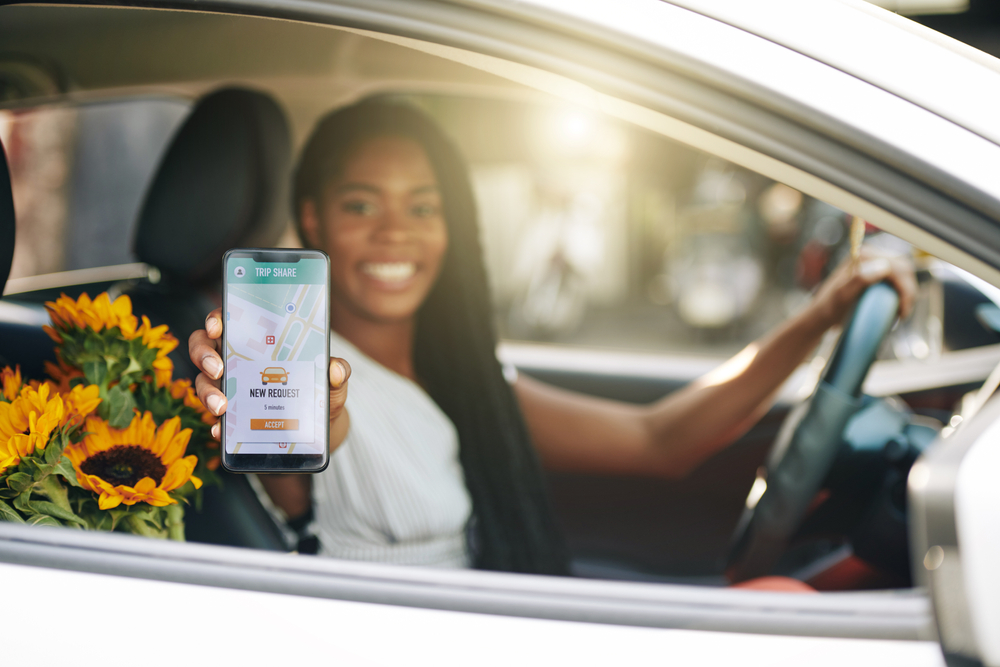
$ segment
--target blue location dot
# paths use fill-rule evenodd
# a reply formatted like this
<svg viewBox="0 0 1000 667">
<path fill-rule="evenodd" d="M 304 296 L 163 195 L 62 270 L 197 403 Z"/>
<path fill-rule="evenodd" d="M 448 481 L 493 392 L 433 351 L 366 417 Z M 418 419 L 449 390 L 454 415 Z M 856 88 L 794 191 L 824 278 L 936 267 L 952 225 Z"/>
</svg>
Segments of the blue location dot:
<svg viewBox="0 0 1000 667">
<path fill-rule="evenodd" d="M 285 311 L 290 314 L 295 312 L 296 308 L 295 304 L 293 303 L 288 303 L 285 307 Z"/>
</svg>

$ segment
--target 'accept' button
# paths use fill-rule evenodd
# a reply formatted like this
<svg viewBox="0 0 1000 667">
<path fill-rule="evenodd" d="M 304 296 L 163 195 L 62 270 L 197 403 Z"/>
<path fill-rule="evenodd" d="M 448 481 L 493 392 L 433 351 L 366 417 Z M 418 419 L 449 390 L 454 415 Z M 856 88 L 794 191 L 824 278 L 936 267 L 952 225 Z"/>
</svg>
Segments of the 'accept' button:
<svg viewBox="0 0 1000 667">
<path fill-rule="evenodd" d="M 263 430 L 267 431 L 276 430 L 299 430 L 299 419 L 250 419 L 250 426 L 251 430 Z"/>
</svg>

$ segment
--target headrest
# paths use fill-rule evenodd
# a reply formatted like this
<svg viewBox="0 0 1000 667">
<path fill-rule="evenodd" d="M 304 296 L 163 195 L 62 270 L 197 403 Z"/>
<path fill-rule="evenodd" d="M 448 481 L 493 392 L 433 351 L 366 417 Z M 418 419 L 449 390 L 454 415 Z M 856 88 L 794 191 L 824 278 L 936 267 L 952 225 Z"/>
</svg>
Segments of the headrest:
<svg viewBox="0 0 1000 667">
<path fill-rule="evenodd" d="M 219 279 L 222 256 L 227 249 L 238 246 L 269 246 L 277 240 L 284 228 L 290 159 L 289 130 L 284 114 L 272 98 L 256 91 L 232 88 L 215 91 L 200 100 L 172 140 L 160 164 L 142 206 L 135 241 L 135 252 L 139 259 L 158 268 L 167 280 L 194 287 Z"/>
<path fill-rule="evenodd" d="M 15 217 L 10 174 L 3 146 L 0 143 L 0 294 L 1 296 L 10 272 L 14 252 L 15 236 Z"/>
</svg>

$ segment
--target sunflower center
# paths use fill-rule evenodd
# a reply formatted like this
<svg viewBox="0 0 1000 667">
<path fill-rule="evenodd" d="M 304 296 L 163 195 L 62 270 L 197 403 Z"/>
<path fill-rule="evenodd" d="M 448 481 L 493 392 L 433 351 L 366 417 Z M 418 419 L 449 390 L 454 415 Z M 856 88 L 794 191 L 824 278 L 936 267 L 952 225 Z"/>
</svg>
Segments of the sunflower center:
<svg viewBox="0 0 1000 667">
<path fill-rule="evenodd" d="M 133 486 L 145 477 L 151 477 L 158 485 L 168 470 L 158 457 L 148 450 L 139 446 L 125 445 L 117 445 L 89 458 L 81 464 L 81 469 L 85 474 L 97 476 L 111 484 Z"/>
</svg>

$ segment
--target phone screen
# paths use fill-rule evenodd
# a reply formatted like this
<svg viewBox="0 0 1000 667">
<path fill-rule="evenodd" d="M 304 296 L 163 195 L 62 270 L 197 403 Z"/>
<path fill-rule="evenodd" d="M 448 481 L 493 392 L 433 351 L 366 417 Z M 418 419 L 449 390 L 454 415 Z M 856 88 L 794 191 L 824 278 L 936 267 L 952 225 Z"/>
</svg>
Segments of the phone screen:
<svg viewBox="0 0 1000 667">
<path fill-rule="evenodd" d="M 327 462 L 329 414 L 328 398 L 329 330 L 328 305 L 329 259 L 319 251 L 231 250 L 224 260 L 225 281 L 223 355 L 225 362 L 223 390 L 229 400 L 224 420 L 224 464 L 233 471 L 314 471 L 324 468 Z"/>
</svg>

